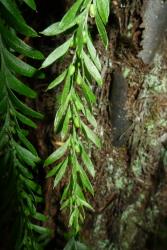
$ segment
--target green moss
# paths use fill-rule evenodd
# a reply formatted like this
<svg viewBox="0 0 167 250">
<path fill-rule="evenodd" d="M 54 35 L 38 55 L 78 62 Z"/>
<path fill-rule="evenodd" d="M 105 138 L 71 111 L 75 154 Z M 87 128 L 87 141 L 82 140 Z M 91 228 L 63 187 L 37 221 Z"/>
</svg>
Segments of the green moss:
<svg viewBox="0 0 167 250">
<path fill-rule="evenodd" d="M 125 175 L 124 171 L 120 168 L 118 168 L 115 173 L 114 178 L 114 184 L 116 189 L 124 189 L 126 186 L 128 182 L 128 180 Z"/>
<path fill-rule="evenodd" d="M 123 71 L 123 74 L 124 78 L 127 78 L 129 75 L 131 71 L 130 68 L 125 67 Z"/>
</svg>

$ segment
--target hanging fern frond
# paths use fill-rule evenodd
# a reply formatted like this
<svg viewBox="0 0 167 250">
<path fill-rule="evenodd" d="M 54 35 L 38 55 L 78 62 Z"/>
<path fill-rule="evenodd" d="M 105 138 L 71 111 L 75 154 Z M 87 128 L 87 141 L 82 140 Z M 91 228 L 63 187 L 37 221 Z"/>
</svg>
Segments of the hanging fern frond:
<svg viewBox="0 0 167 250">
<path fill-rule="evenodd" d="M 85 196 L 85 191 L 94 195 L 94 191 L 88 175 L 95 177 L 95 170 L 88 152 L 93 143 L 96 147 L 100 148 L 100 140 L 96 134 L 97 126 L 95 118 L 93 114 L 93 107 L 96 101 L 96 98 L 93 92 L 92 83 L 96 82 L 100 88 L 103 82 L 101 74 L 101 64 L 96 50 L 92 42 L 91 35 L 89 29 L 89 20 L 94 18 L 100 36 L 106 49 L 108 45 L 108 40 L 105 26 L 108 20 L 109 14 L 109 0 L 77 0 L 67 12 L 60 22 L 54 23 L 41 33 L 47 36 L 52 36 L 61 34 L 68 30 L 69 35 L 67 40 L 53 51 L 42 64 L 41 69 L 49 66 L 70 52 L 73 56 L 69 65 L 63 72 L 50 83 L 48 90 L 52 89 L 62 83 L 64 84 L 60 99 L 60 104 L 54 122 L 54 129 L 56 133 L 60 134 L 61 138 L 61 146 L 46 159 L 44 166 L 53 165 L 53 168 L 48 172 L 48 177 L 54 176 L 54 187 L 56 187 L 65 175 L 68 167 L 70 170 L 69 182 L 65 188 L 61 198 L 61 209 L 68 209 L 69 213 L 69 226 L 75 235 L 79 232 L 81 223 L 83 223 L 85 216 L 85 209 L 93 210 L 92 206 L 87 200 Z"/>
<path fill-rule="evenodd" d="M 0 157 L 1 173 L 0 178 L 1 192 L 0 196 L 2 196 L 0 210 L 2 217 L 0 225 L 0 231 L 4 228 L 5 219 L 9 219 L 9 222 L 12 226 L 15 248 L 12 244 L 13 249 L 24 249 L 33 250 L 41 249 L 42 243 L 48 237 L 49 231 L 40 225 L 40 221 L 47 220 L 44 216 L 37 212 L 38 203 L 42 201 L 42 194 L 40 186 L 34 179 L 33 174 L 38 173 L 37 165 L 40 160 L 35 148 L 28 139 L 28 131 L 24 128 L 29 127 L 37 128 L 32 118 L 38 119 L 42 119 L 43 115 L 33 110 L 25 104 L 23 96 L 29 98 L 36 98 L 36 92 L 31 89 L 27 84 L 23 83 L 20 76 L 33 77 L 37 70 L 32 66 L 20 59 L 20 55 L 39 60 L 43 59 L 42 53 L 32 48 L 19 38 L 16 32 L 29 36 L 37 36 L 37 34 L 31 27 L 27 25 L 15 1 L 11 0 L 0 0 L 0 88 L 1 89 L 0 96 Z M 33 9 L 35 9 L 35 1 L 24 1 Z"/>
</svg>

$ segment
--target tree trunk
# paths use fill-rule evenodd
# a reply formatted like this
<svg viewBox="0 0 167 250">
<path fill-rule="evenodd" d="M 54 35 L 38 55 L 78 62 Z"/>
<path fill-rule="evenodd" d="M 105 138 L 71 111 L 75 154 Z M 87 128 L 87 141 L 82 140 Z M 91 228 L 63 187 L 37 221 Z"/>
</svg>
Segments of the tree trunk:
<svg viewBox="0 0 167 250">
<path fill-rule="evenodd" d="M 165 109 L 167 105 L 166 48 L 167 42 L 163 32 L 167 25 L 165 10 L 167 10 L 167 3 L 162 4 L 157 1 L 149 1 L 142 3 L 142 1 L 131 1 L 131 3 L 119 4 L 120 1 L 113 1 L 111 8 L 112 12 L 108 29 L 110 42 L 109 50 L 105 58 L 101 57 L 108 60 L 108 67 L 104 74 L 105 82 L 102 90 L 96 90 L 98 97 L 97 117 L 99 124 L 99 133 L 103 141 L 103 146 L 101 150 L 93 152 L 93 157 L 97 172 L 94 182 L 95 192 L 95 196 L 92 201 L 95 208 L 95 213 L 89 215 L 82 233 L 85 240 L 92 249 L 101 250 L 108 249 L 117 250 L 166 249 L 167 246 L 165 242 L 167 238 L 166 232 L 167 201 L 166 197 L 167 191 L 165 160 L 167 141 L 166 124 L 167 126 Z M 104 50 L 103 52 L 97 43 L 98 50 L 104 55 Z M 155 24 L 155 15 L 157 15 L 157 19 Z M 161 39 L 161 47 L 159 45 Z"/>
<path fill-rule="evenodd" d="M 109 48 L 106 52 L 97 34 L 94 41 L 103 63 L 103 72 L 104 84 L 102 89 L 96 88 L 97 104 L 95 111 L 98 124 L 98 133 L 104 145 L 100 150 L 93 149 L 91 153 L 96 169 L 96 177 L 92 181 L 95 191 L 95 196 L 89 198 L 96 212 L 87 212 L 85 224 L 81 233 L 82 240 L 93 250 L 153 250 L 166 249 L 167 209 L 167 180 L 167 172 L 165 166 L 167 162 L 167 147 L 166 114 L 165 109 L 167 105 L 167 78 L 166 74 L 167 70 L 166 55 L 167 42 L 164 32 L 167 26 L 165 10 L 167 10 L 167 3 L 162 3 L 158 0 L 117 1 L 112 1 L 110 21 L 107 28 L 109 37 Z M 60 218 L 60 214 L 58 202 L 61 189 L 52 191 L 50 179 L 46 185 L 46 202 L 45 213 L 50 217 L 48 225 L 55 231 L 51 248 L 60 250 L 63 244 L 58 242 L 64 230 L 64 221 Z M 42 144 L 38 137 L 38 145 L 46 144 L 46 132 Z M 44 156 L 48 154 L 47 148 L 40 150 Z M 45 126 L 51 126 L 48 119 Z M 56 71 L 61 70 L 56 67 Z M 41 103 L 37 103 L 38 108 Z"/>
</svg>

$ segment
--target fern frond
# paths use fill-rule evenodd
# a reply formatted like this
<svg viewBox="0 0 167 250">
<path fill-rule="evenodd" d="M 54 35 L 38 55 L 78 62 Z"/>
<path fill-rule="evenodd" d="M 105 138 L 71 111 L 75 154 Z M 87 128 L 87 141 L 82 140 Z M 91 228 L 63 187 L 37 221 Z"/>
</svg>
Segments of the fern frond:
<svg viewBox="0 0 167 250">
<path fill-rule="evenodd" d="M 93 108 L 96 101 L 96 97 L 93 92 L 92 83 L 96 82 L 98 86 L 102 86 L 103 80 L 101 74 L 101 64 L 96 50 L 92 42 L 91 35 L 89 29 L 89 20 L 94 19 L 100 36 L 106 49 L 108 45 L 108 40 L 105 26 L 108 20 L 109 14 L 109 0 L 77 0 L 63 17 L 61 21 L 51 25 L 41 33 L 47 36 L 51 36 L 58 35 L 67 31 L 70 33 L 67 40 L 53 51 L 44 61 L 41 68 L 47 67 L 66 55 L 70 51 L 72 55 L 69 65 L 64 72 L 49 84 L 48 90 L 50 90 L 58 85 L 64 83 L 64 87 L 61 94 L 60 103 L 58 110 L 55 117 L 54 126 L 55 132 L 61 136 L 61 146 L 46 159 L 45 166 L 53 164 L 53 168 L 49 172 L 47 177 L 54 176 L 54 187 L 57 186 L 67 172 L 67 168 L 70 168 L 70 175 L 68 179 L 69 183 L 65 188 L 61 200 L 61 209 L 68 209 L 69 213 L 69 226 L 75 235 L 79 232 L 80 226 L 83 222 L 85 218 L 85 209 L 94 210 L 87 200 L 85 193 L 88 192 L 94 195 L 94 191 L 88 175 L 94 178 L 95 172 L 94 167 L 88 152 L 94 145 L 100 148 L 100 140 L 96 134 L 97 124 L 93 112 Z"/>
<path fill-rule="evenodd" d="M 28 57 L 36 59 L 43 59 L 42 53 L 32 48 L 19 38 L 17 34 L 18 32 L 24 35 L 31 36 L 37 36 L 37 34 L 31 27 L 27 25 L 15 1 L 11 0 L 0 0 L 0 84 L 0 149 L 1 165 L 0 184 L 4 193 L 0 194 L 2 196 L 0 210 L 5 217 L 1 219 L 0 228 L 1 230 L 5 224 L 4 218 L 8 219 L 9 223 L 12 223 L 12 234 L 15 239 L 13 244 L 15 244 L 14 249 L 22 249 L 33 250 L 42 249 L 42 243 L 48 238 L 49 230 L 41 226 L 39 221 L 46 219 L 43 215 L 37 212 L 38 203 L 42 201 L 42 194 L 40 186 L 34 179 L 33 174 L 38 172 L 37 165 L 40 160 L 34 147 L 28 139 L 28 131 L 24 130 L 26 125 L 35 128 L 37 127 L 32 118 L 42 119 L 43 115 L 33 110 L 23 102 L 23 96 L 30 98 L 36 98 L 36 92 L 31 89 L 27 84 L 23 83 L 20 77 L 21 75 L 29 77 L 33 77 L 37 70 L 32 66 L 20 59 L 19 54 Z M 26 0 L 26 3 L 33 9 L 35 9 L 35 2 Z"/>
</svg>

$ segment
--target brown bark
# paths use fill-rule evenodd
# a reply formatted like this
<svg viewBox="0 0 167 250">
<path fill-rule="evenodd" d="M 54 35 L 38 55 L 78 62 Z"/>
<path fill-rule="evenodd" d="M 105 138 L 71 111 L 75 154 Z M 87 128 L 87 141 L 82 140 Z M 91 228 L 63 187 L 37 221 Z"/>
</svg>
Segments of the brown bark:
<svg viewBox="0 0 167 250">
<path fill-rule="evenodd" d="M 82 238 L 93 250 L 153 250 L 166 249 L 166 236 L 167 201 L 166 197 L 167 191 L 167 173 L 165 167 L 165 155 L 167 150 L 166 115 L 165 109 L 167 105 L 167 100 L 166 96 L 167 88 L 167 78 L 166 49 L 167 41 L 165 37 L 161 47 L 153 46 L 152 63 L 145 65 L 138 56 L 139 52 L 145 53 L 145 48 L 142 48 L 141 40 L 145 41 L 145 36 L 149 36 L 146 27 L 151 24 L 145 22 L 143 15 L 147 11 L 146 2 L 141 0 L 133 1 L 120 1 L 116 0 L 112 2 L 110 20 L 107 29 L 109 36 L 109 50 L 105 51 L 97 34 L 95 40 L 96 47 L 103 63 L 103 70 L 104 84 L 102 89 L 94 89 L 98 98 L 96 110 L 98 125 L 98 132 L 104 145 L 100 151 L 95 150 L 91 151 L 97 174 L 92 181 L 95 189 L 95 196 L 89 198 L 95 209 L 94 213 L 87 212 L 86 218 L 86 222 L 81 233 Z M 63 235 L 65 229 L 60 226 L 60 214 L 58 202 L 63 184 L 54 192 L 50 186 L 50 180 L 45 184 L 46 198 L 45 214 L 49 215 L 49 226 L 54 230 L 53 241 L 57 242 L 58 238 Z M 38 145 L 46 145 L 46 141 L 48 141 L 48 133 L 44 133 L 43 141 L 38 140 Z M 47 155 L 50 149 L 42 148 L 41 155 Z M 61 224 L 66 224 L 66 215 L 61 220 Z M 49 118 L 45 125 L 51 127 Z M 167 24 L 163 23 L 163 27 L 167 27 Z M 150 44 L 154 43 L 154 39 L 151 40 Z M 49 137 L 53 142 L 51 133 Z M 142 29 L 146 29 L 144 34 Z M 163 35 L 158 32 L 158 36 Z M 154 19 L 151 15 L 150 20 Z M 61 69 L 56 68 L 57 71 Z"/>
</svg>

